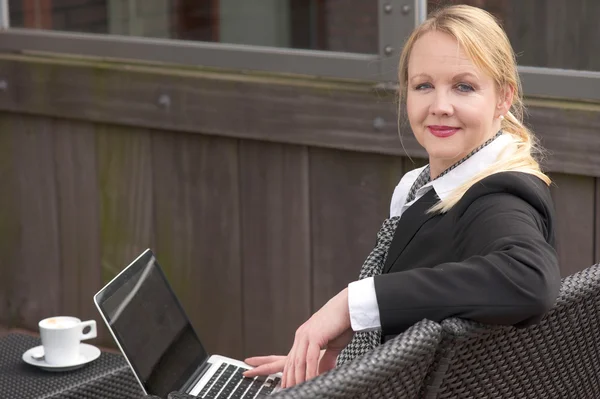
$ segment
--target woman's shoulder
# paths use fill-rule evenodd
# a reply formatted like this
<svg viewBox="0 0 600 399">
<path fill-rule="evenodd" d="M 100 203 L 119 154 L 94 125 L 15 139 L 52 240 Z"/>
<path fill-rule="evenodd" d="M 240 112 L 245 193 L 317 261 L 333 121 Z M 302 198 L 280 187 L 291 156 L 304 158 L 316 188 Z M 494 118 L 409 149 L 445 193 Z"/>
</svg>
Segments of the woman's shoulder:
<svg viewBox="0 0 600 399">
<path fill-rule="evenodd" d="M 532 208 L 538 212 L 544 219 L 548 219 L 552 218 L 554 212 L 552 198 L 548 185 L 538 177 L 530 173 L 511 171 L 505 171 L 492 174 L 482 179 L 469 188 L 456 206 L 458 212 L 463 213 L 469 208 L 475 204 L 482 206 L 490 205 L 501 206 L 515 206 L 525 208 Z"/>
</svg>

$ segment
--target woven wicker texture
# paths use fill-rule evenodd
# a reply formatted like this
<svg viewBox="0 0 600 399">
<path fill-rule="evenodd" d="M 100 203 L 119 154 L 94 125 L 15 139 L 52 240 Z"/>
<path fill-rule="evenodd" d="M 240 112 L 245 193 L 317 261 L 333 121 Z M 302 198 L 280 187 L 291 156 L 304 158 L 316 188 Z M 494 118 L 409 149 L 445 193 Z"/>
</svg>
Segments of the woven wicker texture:
<svg viewBox="0 0 600 399">
<path fill-rule="evenodd" d="M 443 321 L 444 337 L 436 362 L 435 371 L 428 380 L 426 395 L 427 399 L 458 398 L 559 398 L 600 399 L 600 266 L 596 265 L 563 280 L 557 304 L 546 316 L 540 324 L 524 329 L 490 326 L 454 319 Z"/>
<path fill-rule="evenodd" d="M 96 379 L 66 391 L 62 392 L 57 395 L 52 397 L 52 399 L 81 399 L 96 398 L 119 399 L 136 399 L 140 398 L 148 399 L 159 398 L 155 396 L 145 396 L 135 378 L 128 367 Z"/>
<path fill-rule="evenodd" d="M 423 320 L 412 327 L 402 334 L 360 357 L 316 378 L 272 396 L 275 399 L 326 398 L 415 398 L 419 397 L 427 372 L 433 361 L 435 352 L 441 339 L 441 325 L 427 320 Z"/>
<path fill-rule="evenodd" d="M 22 355 L 28 349 L 40 344 L 40 339 L 20 334 L 9 334 L 0 340 L 0 398 L 13 398 L 26 399 L 33 398 L 89 399 L 102 398 L 111 399 L 140 398 L 144 397 L 142 391 L 122 356 L 117 354 L 103 353 L 100 358 L 78 370 L 57 373 L 40 370 L 23 362 Z"/>
</svg>

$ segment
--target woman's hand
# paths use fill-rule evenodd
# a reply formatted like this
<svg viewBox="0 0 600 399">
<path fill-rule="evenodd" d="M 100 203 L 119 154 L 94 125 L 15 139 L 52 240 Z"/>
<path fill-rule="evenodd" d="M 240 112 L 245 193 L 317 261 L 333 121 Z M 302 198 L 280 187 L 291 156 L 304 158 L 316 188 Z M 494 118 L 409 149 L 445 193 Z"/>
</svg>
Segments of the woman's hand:
<svg viewBox="0 0 600 399">
<path fill-rule="evenodd" d="M 286 361 L 287 357 L 285 356 L 280 356 L 273 355 L 269 356 L 252 357 L 244 360 L 250 366 L 256 367 L 243 373 L 244 377 L 252 378 L 256 376 L 261 376 L 273 374 L 283 371 Z"/>
<path fill-rule="evenodd" d="M 291 387 L 314 377 L 335 367 L 336 358 L 340 352 L 351 340 L 354 334 L 351 328 L 348 304 L 347 287 L 328 302 L 296 331 L 293 347 L 286 358 L 271 359 L 272 368 L 279 367 L 284 363 L 282 383 L 283 388 Z M 322 349 L 326 349 L 324 354 L 320 357 Z"/>
<path fill-rule="evenodd" d="M 245 359 L 246 364 L 255 367 L 243 373 L 244 377 L 252 378 L 256 376 L 264 376 L 278 373 L 283 371 L 288 356 L 274 355 L 268 356 L 258 356 Z M 326 351 L 321 349 L 320 358 L 323 358 Z M 334 365 L 333 363 L 332 369 L 335 365 L 337 355 L 333 359 Z"/>
<path fill-rule="evenodd" d="M 312 378 L 335 367 L 337 356 L 341 351 L 351 340 L 354 334 L 351 328 L 348 306 L 347 288 L 345 289 L 327 303 L 296 331 L 294 344 L 288 356 L 280 356 L 274 355 L 247 358 L 244 362 L 256 368 L 246 371 L 243 375 L 250 378 L 261 375 L 268 375 L 283 372 L 282 388 L 290 387 Z"/>
</svg>

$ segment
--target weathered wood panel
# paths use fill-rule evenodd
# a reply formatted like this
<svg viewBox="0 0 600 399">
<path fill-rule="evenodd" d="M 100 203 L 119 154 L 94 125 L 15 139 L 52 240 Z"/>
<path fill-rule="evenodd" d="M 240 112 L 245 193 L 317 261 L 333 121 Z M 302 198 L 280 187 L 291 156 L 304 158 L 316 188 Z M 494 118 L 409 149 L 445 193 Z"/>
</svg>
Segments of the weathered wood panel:
<svg viewBox="0 0 600 399">
<path fill-rule="evenodd" d="M 404 156 L 405 152 L 397 138 L 397 113 L 393 94 L 386 91 L 374 89 L 371 83 L 341 82 L 258 74 L 233 74 L 172 67 L 154 67 L 105 63 L 3 54 L 0 58 L 0 75 L 6 77 L 7 89 L 0 93 L 0 110 L 56 116 L 105 123 L 225 136 Z M 549 157 L 546 167 L 551 171 L 600 177 L 600 157 L 596 156 L 600 147 L 600 136 L 596 134 L 600 125 L 600 105 L 553 100 L 529 99 L 529 123 L 554 155 Z M 410 156 L 423 157 L 425 153 L 412 136 L 408 124 L 402 124 L 404 147 Z"/>
<path fill-rule="evenodd" d="M 287 354 L 292 345 L 295 331 L 310 316 L 311 300 L 308 171 L 307 149 L 303 147 L 245 141 L 240 144 L 240 187 L 242 218 L 242 263 L 244 302 L 244 323 L 245 355 L 262 355 L 272 353 Z"/>
<path fill-rule="evenodd" d="M 18 230 L 12 233 L 19 237 L 17 243 L 18 253 L 12 266 L 12 277 L 9 281 L 11 296 L 9 304 L 9 312 L 19 326 L 34 330 L 38 329 L 37 323 L 43 318 L 57 315 L 60 311 L 61 299 L 60 289 L 61 279 L 60 252 L 54 167 L 55 162 L 53 142 L 55 138 L 54 125 L 52 119 L 7 114 L 2 116 L 5 121 L 3 128 L 12 135 L 14 156 L 14 170 L 17 175 L 15 180 L 16 186 L 8 188 L 16 192 L 19 207 L 11 210 L 17 212 L 19 225 Z"/>
<path fill-rule="evenodd" d="M 15 139 L 18 134 L 15 128 L 15 120 L 16 116 L 0 114 L 0 187 L 2 191 L 0 198 L 0 323 L 10 327 L 16 323 L 16 314 L 10 310 L 14 289 L 12 285 L 14 275 L 20 266 L 19 253 L 20 238 L 21 234 L 20 207 L 18 196 L 18 180 L 16 171 L 15 148 Z"/>
<path fill-rule="evenodd" d="M 156 250 L 157 256 L 205 346 L 209 352 L 239 357 L 243 354 L 242 293 L 240 239 L 240 200 L 237 144 L 234 140 L 193 135 L 156 132 L 153 137 L 152 146 L 156 231 Z"/>
<path fill-rule="evenodd" d="M 560 174 L 551 174 L 554 183 L 551 187 L 556 213 L 557 248 L 562 275 L 567 276 L 592 265 L 594 256 L 595 226 L 595 178 Z"/>
<path fill-rule="evenodd" d="M 85 320 L 93 319 L 97 321 L 98 333 L 98 341 L 105 341 L 108 333 L 93 302 L 93 295 L 102 287 L 101 266 L 99 204 L 99 192 L 96 156 L 96 138 L 93 124 L 56 120 L 53 125 L 56 185 L 58 212 L 59 237 L 61 260 L 61 284 L 60 288 L 61 300 L 60 313 L 75 316 Z"/>
<path fill-rule="evenodd" d="M 222 74 L 197 70 L 166 69 L 118 65 L 63 62 L 38 59 L 25 61 L 21 57 L 2 54 L 0 58 L 0 73 L 10 75 L 11 88 L 0 102 L 0 109 L 6 109 L 83 119 L 95 122 L 117 123 L 121 125 L 152 128 L 299 144 L 314 145 L 363 151 L 379 151 L 396 153 L 401 149 L 397 139 L 397 119 L 394 97 L 383 90 L 373 90 L 372 83 L 336 82 L 264 76 Z M 405 146 L 409 151 L 424 154 L 412 136 L 406 133 Z M 21 95 L 10 97 L 12 91 L 16 91 Z M 51 93 L 52 101 L 45 100 Z"/>
<path fill-rule="evenodd" d="M 357 279 L 363 262 L 375 243 L 377 231 L 389 213 L 391 195 L 402 174 L 402 159 L 385 156 L 311 148 L 309 152 L 311 224 L 311 232 L 313 295 L 313 310 L 317 310 L 328 300 L 346 286 L 350 282 Z"/>
<path fill-rule="evenodd" d="M 542 145 L 547 151 L 543 164 L 545 170 L 575 175 L 600 176 L 600 172 L 595 164 L 600 160 L 600 134 L 600 113 L 583 113 L 577 110 L 571 109 L 556 110 L 551 108 L 532 107 L 528 110 L 530 114 L 527 122 L 534 125 L 534 131 L 540 139 Z"/>
<path fill-rule="evenodd" d="M 126 128 L 107 125 L 96 126 L 96 136 L 100 209 L 100 235 L 102 267 L 102 280 L 105 284 L 114 277 L 145 249 L 153 245 L 154 233 L 153 209 L 151 137 L 148 131 L 132 131 Z"/>
</svg>

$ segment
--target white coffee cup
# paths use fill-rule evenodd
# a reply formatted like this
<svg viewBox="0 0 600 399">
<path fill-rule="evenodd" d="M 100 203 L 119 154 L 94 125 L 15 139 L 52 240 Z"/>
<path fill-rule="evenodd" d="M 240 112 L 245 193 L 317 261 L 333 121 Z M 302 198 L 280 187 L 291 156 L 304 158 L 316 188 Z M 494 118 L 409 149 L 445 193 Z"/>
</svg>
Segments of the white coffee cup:
<svg viewBox="0 0 600 399">
<path fill-rule="evenodd" d="M 44 358 L 46 363 L 59 366 L 72 364 L 78 362 L 80 354 L 79 349 L 81 340 L 85 340 L 97 337 L 96 324 L 95 320 L 83 321 L 75 317 L 65 316 L 58 316 L 44 319 L 39 322 L 40 337 L 44 348 Z M 84 334 L 83 329 L 90 326 L 90 331 Z"/>
</svg>

